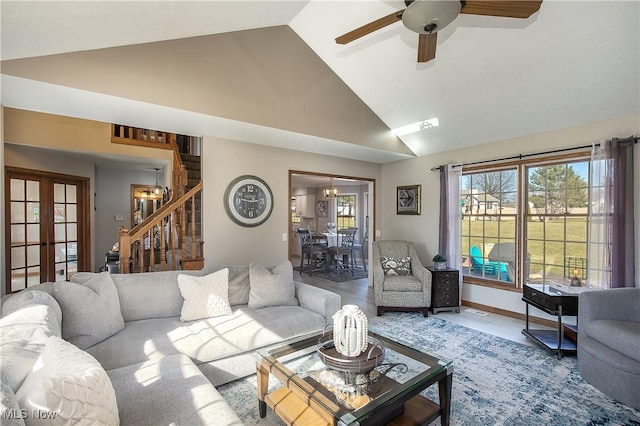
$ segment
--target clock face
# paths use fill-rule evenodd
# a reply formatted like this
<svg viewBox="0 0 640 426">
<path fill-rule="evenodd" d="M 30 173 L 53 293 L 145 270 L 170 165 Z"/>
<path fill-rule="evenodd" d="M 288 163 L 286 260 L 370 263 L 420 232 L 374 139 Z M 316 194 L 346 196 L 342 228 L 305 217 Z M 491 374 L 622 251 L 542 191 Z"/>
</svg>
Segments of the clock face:
<svg viewBox="0 0 640 426">
<path fill-rule="evenodd" d="M 225 208 L 228 216 L 236 223 L 242 226 L 251 227 L 260 225 L 267 220 L 271 213 L 273 208 L 273 197 L 269 186 L 261 179 L 255 176 L 244 175 L 234 179 L 227 187 L 224 198 Z"/>
</svg>

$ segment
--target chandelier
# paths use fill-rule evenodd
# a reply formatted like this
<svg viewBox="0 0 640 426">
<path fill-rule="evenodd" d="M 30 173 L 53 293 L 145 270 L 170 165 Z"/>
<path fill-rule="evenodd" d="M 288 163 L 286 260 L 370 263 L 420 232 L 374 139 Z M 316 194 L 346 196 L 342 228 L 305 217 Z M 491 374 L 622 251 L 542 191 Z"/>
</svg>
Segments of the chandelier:
<svg viewBox="0 0 640 426">
<path fill-rule="evenodd" d="M 331 179 L 331 187 L 323 190 L 323 194 L 325 198 L 335 198 L 338 194 L 338 188 L 334 188 L 333 185 L 333 179 Z"/>
</svg>

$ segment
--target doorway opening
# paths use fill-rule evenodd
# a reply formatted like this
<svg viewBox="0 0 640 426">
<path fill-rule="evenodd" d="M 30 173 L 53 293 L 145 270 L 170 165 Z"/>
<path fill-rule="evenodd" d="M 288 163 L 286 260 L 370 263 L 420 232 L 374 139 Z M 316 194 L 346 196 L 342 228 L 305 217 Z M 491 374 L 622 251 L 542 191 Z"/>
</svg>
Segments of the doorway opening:
<svg viewBox="0 0 640 426">
<path fill-rule="evenodd" d="M 371 244 L 375 233 L 375 179 L 351 176 L 293 170 L 289 170 L 289 185 L 290 207 L 288 216 L 289 230 L 289 259 L 298 270 L 301 266 L 303 253 L 298 229 L 307 229 L 313 234 L 320 236 L 326 235 L 328 245 L 338 245 L 337 231 L 349 228 L 356 229 L 354 260 L 359 269 L 360 277 L 367 277 L 371 286 L 373 280 L 368 268 Z M 352 275 L 348 273 L 341 279 L 346 279 Z"/>
</svg>

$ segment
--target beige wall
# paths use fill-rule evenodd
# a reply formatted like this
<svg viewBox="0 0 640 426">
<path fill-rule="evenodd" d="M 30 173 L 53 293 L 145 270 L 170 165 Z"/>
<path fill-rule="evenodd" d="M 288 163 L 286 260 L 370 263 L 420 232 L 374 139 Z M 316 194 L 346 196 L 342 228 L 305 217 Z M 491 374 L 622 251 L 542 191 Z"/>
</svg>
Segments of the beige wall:
<svg viewBox="0 0 640 426">
<path fill-rule="evenodd" d="M 257 262 L 266 265 L 273 265 L 288 259 L 288 245 L 289 235 L 288 220 L 290 201 L 288 184 L 289 170 L 296 170 L 314 172 L 325 174 L 342 175 L 379 180 L 381 166 L 377 164 L 306 153 L 204 136 L 203 149 L 203 180 L 204 184 L 203 207 L 205 214 L 203 221 L 205 259 L 207 264 L 247 264 Z M 228 218 L 223 207 L 223 199 L 225 188 L 232 179 L 245 174 L 256 175 L 264 180 L 271 188 L 274 198 L 274 207 L 270 218 L 262 225 L 252 228 L 245 228 L 237 225 Z"/>
<path fill-rule="evenodd" d="M 382 166 L 380 213 L 378 217 L 379 228 L 384 239 L 406 239 L 415 241 L 418 253 L 427 265 L 438 251 L 439 204 L 439 173 L 429 169 L 444 164 L 469 162 L 495 159 L 510 156 L 585 145 L 615 137 L 626 137 L 640 134 L 640 115 L 636 114 L 631 116 L 599 122 L 507 140 L 386 164 Z M 520 293 L 499 290 L 480 286 L 464 284 L 462 296 L 464 300 L 522 313 L 524 309 Z M 422 184 L 422 214 L 418 216 L 399 216 L 395 214 L 395 197 L 396 185 Z M 636 266 L 640 264 L 640 248 L 638 244 L 640 240 L 640 208 L 636 207 Z M 635 144 L 635 159 L 636 165 L 640 164 L 640 144 Z M 636 268 L 636 286 L 640 286 L 640 269 Z M 636 190 L 636 206 L 640 197 L 637 185 Z M 640 181 L 637 172 L 636 183 Z"/>
<path fill-rule="evenodd" d="M 107 123 L 9 108 L 5 108 L 4 118 L 5 128 L 5 142 L 79 153 L 89 152 L 100 155 L 105 155 L 150 158 L 157 158 L 166 161 L 172 161 L 172 154 L 171 150 L 152 149 L 127 145 L 110 143 L 111 124 Z"/>
</svg>

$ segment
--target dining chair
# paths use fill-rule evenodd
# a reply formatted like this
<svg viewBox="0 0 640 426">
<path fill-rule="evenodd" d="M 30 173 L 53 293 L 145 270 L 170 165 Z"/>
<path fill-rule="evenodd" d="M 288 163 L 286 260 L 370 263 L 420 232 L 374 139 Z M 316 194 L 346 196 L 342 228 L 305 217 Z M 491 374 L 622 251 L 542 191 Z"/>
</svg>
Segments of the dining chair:
<svg viewBox="0 0 640 426">
<path fill-rule="evenodd" d="M 328 247 L 326 244 L 318 243 L 314 243 L 313 238 L 308 228 L 298 228 L 298 232 L 301 248 L 301 259 L 299 271 L 301 275 L 304 269 L 304 264 L 305 256 L 307 259 L 307 267 L 311 266 L 307 272 L 311 275 L 316 270 L 326 267 L 325 264 L 328 257 Z M 316 268 L 316 266 L 320 266 L 320 268 Z"/>
<path fill-rule="evenodd" d="M 368 246 L 368 228 L 364 231 L 362 243 L 354 243 L 353 247 L 355 262 L 355 266 L 358 267 L 358 258 L 357 254 L 359 253 L 363 263 L 364 271 L 367 272 L 367 268 Z"/>
<path fill-rule="evenodd" d="M 337 246 L 329 247 L 328 252 L 332 260 L 335 258 L 336 262 L 336 272 L 341 274 L 341 270 L 351 269 L 352 276 L 355 275 L 354 268 L 354 251 L 353 249 L 357 228 L 351 228 L 349 229 L 341 229 L 337 231 Z"/>
</svg>

